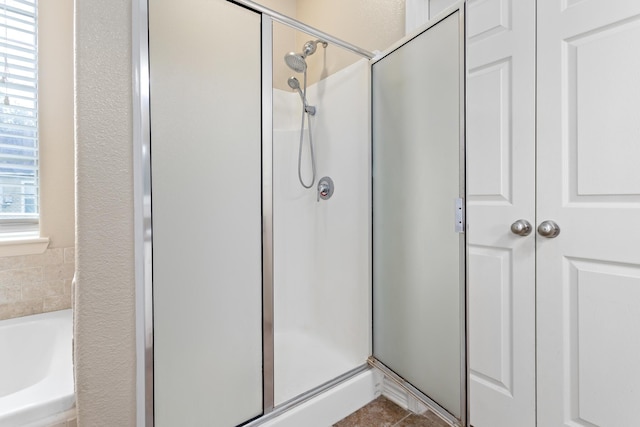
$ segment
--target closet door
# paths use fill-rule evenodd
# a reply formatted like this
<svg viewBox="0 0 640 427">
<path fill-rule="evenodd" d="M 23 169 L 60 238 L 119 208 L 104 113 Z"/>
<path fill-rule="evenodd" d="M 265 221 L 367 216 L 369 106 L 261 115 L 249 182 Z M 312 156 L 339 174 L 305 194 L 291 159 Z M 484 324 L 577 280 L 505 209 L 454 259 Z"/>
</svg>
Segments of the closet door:
<svg viewBox="0 0 640 427">
<path fill-rule="evenodd" d="M 511 231 L 511 225 L 520 220 L 535 225 L 535 2 L 512 0 L 480 0 L 468 2 L 468 53 L 467 134 L 469 281 L 469 315 L 470 421 L 476 427 L 535 427 L 535 236 L 533 232 L 517 234 Z"/>
<path fill-rule="evenodd" d="M 538 1 L 537 196 L 538 222 L 553 220 L 561 231 L 556 237 L 549 236 L 552 226 L 537 235 L 537 311 L 538 427 L 577 426 L 629 426 L 638 424 L 637 406 L 640 401 L 640 240 L 640 35 L 640 2 L 627 0 L 606 1 L 585 0 L 579 1 L 566 0 L 562 2 Z"/>
</svg>

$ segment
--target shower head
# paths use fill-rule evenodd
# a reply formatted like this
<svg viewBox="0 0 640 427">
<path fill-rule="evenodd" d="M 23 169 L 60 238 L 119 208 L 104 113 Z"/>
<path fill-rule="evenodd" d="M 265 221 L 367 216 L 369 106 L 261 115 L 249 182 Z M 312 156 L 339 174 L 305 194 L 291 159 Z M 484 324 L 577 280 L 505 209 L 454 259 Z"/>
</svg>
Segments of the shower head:
<svg viewBox="0 0 640 427">
<path fill-rule="evenodd" d="M 288 52 L 284 58 L 286 63 L 289 68 L 298 73 L 306 71 L 307 65 L 305 60 L 303 54 L 299 54 L 294 52 Z"/>
<path fill-rule="evenodd" d="M 290 52 L 286 54 L 284 58 L 286 63 L 293 71 L 299 72 L 305 72 L 307 68 L 307 64 L 305 58 L 311 55 L 316 52 L 318 42 L 323 45 L 322 46 L 326 48 L 328 44 L 321 40 L 310 40 L 305 43 L 303 47 L 303 52 L 301 53 Z"/>
<path fill-rule="evenodd" d="M 293 76 L 288 79 L 288 84 L 291 89 L 297 90 L 305 107 L 307 104 L 305 97 L 301 89 L 299 80 Z"/>
<path fill-rule="evenodd" d="M 315 115 L 316 111 L 316 107 L 308 105 L 305 94 L 301 89 L 300 82 L 293 76 L 288 79 L 288 83 L 289 87 L 297 91 L 301 99 L 303 106 L 305 112 L 311 115 Z M 305 91 L 306 93 L 306 86 Z"/>
<path fill-rule="evenodd" d="M 300 84 L 298 80 L 294 77 L 293 76 L 288 79 L 288 84 L 291 89 L 300 90 Z"/>
</svg>

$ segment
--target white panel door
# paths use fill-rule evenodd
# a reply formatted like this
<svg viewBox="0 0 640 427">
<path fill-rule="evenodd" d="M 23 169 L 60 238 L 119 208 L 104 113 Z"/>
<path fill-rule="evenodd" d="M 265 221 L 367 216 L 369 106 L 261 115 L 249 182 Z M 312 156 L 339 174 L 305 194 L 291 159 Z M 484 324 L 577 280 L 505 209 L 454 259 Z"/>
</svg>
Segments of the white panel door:
<svg viewBox="0 0 640 427">
<path fill-rule="evenodd" d="M 538 427 L 579 426 L 613 427 L 638 425 L 638 405 L 640 398 L 640 229 L 637 225 L 640 218 L 640 0 L 599 1 L 593 0 L 567 0 L 560 2 L 538 1 L 538 58 L 537 159 L 538 169 L 537 194 L 538 221 L 554 220 L 562 230 L 556 238 L 537 237 L 537 263 Z"/>
<path fill-rule="evenodd" d="M 533 228 L 535 220 L 535 3 L 530 1 L 496 0 L 477 0 L 468 2 L 467 155 L 468 188 L 469 303 L 470 422 L 474 427 L 535 427 L 535 235 L 520 236 L 511 232 L 510 225 L 520 219 L 529 221 Z"/>
</svg>

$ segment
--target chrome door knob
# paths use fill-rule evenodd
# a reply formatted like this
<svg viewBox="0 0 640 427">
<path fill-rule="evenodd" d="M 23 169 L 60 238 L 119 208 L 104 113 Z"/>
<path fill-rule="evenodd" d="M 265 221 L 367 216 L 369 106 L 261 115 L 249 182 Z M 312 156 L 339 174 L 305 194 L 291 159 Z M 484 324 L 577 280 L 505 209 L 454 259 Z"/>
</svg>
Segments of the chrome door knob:
<svg viewBox="0 0 640 427">
<path fill-rule="evenodd" d="M 511 225 L 511 231 L 515 234 L 521 236 L 526 236 L 530 234 L 532 230 L 532 226 L 531 225 L 528 221 L 523 219 L 520 219 L 516 221 Z"/>
<path fill-rule="evenodd" d="M 556 222 L 549 220 L 544 221 L 538 226 L 537 230 L 540 235 L 547 238 L 554 238 L 560 234 L 560 228 Z"/>
</svg>

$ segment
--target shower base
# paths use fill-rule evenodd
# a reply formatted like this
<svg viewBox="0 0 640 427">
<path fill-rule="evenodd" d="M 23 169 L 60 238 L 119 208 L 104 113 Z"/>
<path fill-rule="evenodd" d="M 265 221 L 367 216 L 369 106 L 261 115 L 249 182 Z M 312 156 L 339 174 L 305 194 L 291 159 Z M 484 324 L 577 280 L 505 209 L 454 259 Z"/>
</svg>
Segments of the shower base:
<svg viewBox="0 0 640 427">
<path fill-rule="evenodd" d="M 300 403 L 294 401 L 283 405 L 270 414 L 249 424 L 244 427 L 298 427 L 302 426 L 309 427 L 328 427 L 339 421 L 375 399 L 381 394 L 382 377 L 380 373 L 373 369 L 367 369 L 339 383 Z"/>
<path fill-rule="evenodd" d="M 362 360 L 351 360 L 342 354 L 337 347 L 315 335 L 296 330 L 291 330 L 275 334 L 274 387 L 275 407 L 321 385 L 361 365 Z"/>
</svg>

